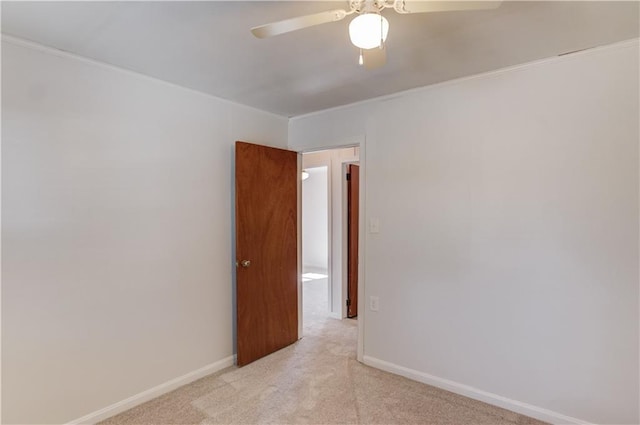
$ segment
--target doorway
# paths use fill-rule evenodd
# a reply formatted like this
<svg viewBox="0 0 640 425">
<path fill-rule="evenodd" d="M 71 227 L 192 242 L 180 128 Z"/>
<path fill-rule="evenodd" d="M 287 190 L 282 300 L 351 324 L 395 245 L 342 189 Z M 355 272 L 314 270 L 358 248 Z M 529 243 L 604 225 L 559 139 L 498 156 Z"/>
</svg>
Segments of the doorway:
<svg viewBox="0 0 640 425">
<path fill-rule="evenodd" d="M 349 298 L 358 297 L 353 293 L 356 283 L 349 292 L 348 268 L 350 263 L 357 268 L 357 258 L 349 260 L 348 231 L 349 227 L 348 206 L 348 184 L 347 177 L 349 164 L 359 164 L 359 147 L 349 147 L 303 153 L 302 158 L 303 181 L 301 190 L 302 228 L 302 308 L 303 336 L 308 330 L 308 325 L 325 320 L 346 318 L 350 315 L 347 303 Z M 357 226 L 357 212 L 351 225 Z"/>
<path fill-rule="evenodd" d="M 338 333 L 352 336 L 357 345 L 353 353 L 359 361 L 363 361 L 363 321 L 343 320 L 347 315 L 347 269 L 348 259 L 347 238 L 347 165 L 359 162 L 359 147 L 344 148 L 306 154 L 304 177 L 317 175 L 321 192 L 320 215 L 322 223 L 311 221 L 316 233 L 325 234 L 325 242 L 316 242 L 315 247 L 321 253 L 319 262 L 307 261 L 306 270 L 302 269 L 303 210 L 302 206 L 303 182 L 300 173 L 303 155 L 292 151 L 244 142 L 236 142 L 235 163 L 235 243 L 236 271 L 235 275 L 237 365 L 244 365 L 278 350 L 315 331 L 315 336 L 321 337 Z M 301 309 L 305 292 L 308 297 L 318 294 L 321 298 L 309 301 L 319 307 L 307 313 L 316 314 L 316 323 Z M 304 291 L 300 275 L 304 275 L 304 282 L 325 283 Z M 362 262 L 354 261 L 358 268 L 363 269 Z M 363 284 L 361 279 L 357 288 L 362 292 Z"/>
</svg>

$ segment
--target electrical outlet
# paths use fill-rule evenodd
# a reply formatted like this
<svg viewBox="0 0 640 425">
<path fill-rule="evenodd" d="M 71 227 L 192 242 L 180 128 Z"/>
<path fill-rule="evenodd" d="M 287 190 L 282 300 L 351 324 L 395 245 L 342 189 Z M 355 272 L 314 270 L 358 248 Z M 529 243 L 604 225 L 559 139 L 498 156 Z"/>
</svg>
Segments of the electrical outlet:
<svg viewBox="0 0 640 425">
<path fill-rule="evenodd" d="M 370 299 L 370 310 L 373 311 L 378 311 L 379 309 L 379 297 L 375 296 L 371 296 Z"/>
</svg>

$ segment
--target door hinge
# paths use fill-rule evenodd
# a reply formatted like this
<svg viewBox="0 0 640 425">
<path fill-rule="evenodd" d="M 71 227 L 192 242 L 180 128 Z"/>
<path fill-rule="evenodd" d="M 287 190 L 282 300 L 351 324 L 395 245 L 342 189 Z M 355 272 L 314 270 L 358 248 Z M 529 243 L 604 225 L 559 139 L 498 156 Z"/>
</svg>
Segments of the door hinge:
<svg viewBox="0 0 640 425">
<path fill-rule="evenodd" d="M 351 175 L 352 174 L 348 173 L 346 175 L 346 180 L 349 181 L 351 180 Z"/>
<path fill-rule="evenodd" d="M 351 306 L 351 300 L 349 299 L 346 300 L 346 305 L 347 307 Z"/>
</svg>

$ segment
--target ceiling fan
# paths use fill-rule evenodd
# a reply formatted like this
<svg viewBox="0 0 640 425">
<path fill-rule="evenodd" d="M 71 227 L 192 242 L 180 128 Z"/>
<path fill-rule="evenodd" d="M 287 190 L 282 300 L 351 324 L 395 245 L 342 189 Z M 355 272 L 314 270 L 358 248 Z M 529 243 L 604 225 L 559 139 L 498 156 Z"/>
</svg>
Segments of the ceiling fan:
<svg viewBox="0 0 640 425">
<path fill-rule="evenodd" d="M 266 38 L 326 23 L 339 21 L 352 14 L 358 14 L 349 24 L 349 33 L 352 43 L 360 49 L 359 63 L 369 70 L 383 66 L 386 62 L 386 55 L 385 42 L 388 34 L 389 26 L 388 20 L 381 15 L 382 10 L 390 8 L 401 14 L 471 10 L 493 9 L 500 6 L 501 1 L 468 1 L 402 0 L 348 0 L 348 10 L 338 9 L 288 19 L 251 28 L 251 32 L 258 38 Z"/>
</svg>

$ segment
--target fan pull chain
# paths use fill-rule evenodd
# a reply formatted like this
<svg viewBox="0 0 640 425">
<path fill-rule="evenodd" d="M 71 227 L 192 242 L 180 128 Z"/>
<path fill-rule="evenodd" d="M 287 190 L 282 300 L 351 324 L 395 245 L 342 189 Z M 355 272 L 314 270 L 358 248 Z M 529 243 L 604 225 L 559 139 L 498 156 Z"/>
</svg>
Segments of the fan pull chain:
<svg viewBox="0 0 640 425">
<path fill-rule="evenodd" d="M 362 66 L 364 61 L 363 62 L 363 58 L 362 49 L 360 49 L 359 60 L 359 62 L 358 62 L 360 66 Z"/>
</svg>

